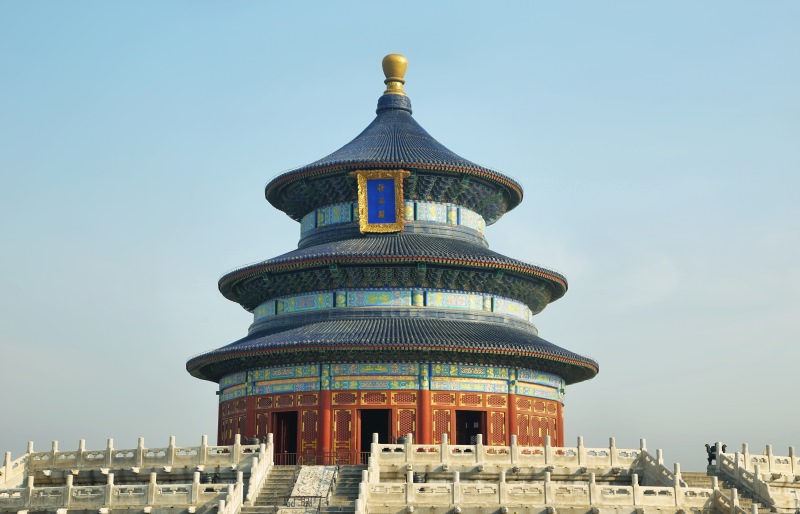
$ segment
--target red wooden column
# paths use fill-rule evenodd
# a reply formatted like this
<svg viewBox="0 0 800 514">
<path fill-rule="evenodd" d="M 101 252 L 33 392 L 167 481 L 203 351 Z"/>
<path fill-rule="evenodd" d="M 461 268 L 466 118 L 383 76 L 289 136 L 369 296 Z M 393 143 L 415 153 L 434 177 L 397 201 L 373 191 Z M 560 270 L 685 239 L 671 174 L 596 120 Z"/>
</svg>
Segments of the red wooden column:
<svg viewBox="0 0 800 514">
<path fill-rule="evenodd" d="M 320 439 L 320 450 L 324 455 L 328 455 L 332 450 L 331 444 L 332 426 L 332 392 L 329 390 L 322 390 L 320 396 L 320 431 L 319 435 Z"/>
<path fill-rule="evenodd" d="M 508 424 L 507 428 L 508 438 L 507 444 L 511 444 L 511 435 L 518 435 L 517 410 L 517 395 L 509 392 L 508 397 Z"/>
<path fill-rule="evenodd" d="M 418 441 L 414 441 L 419 444 L 433 444 L 432 423 L 431 396 L 431 391 L 427 389 L 421 389 L 419 392 L 418 400 L 419 428 L 417 435 Z"/>
<path fill-rule="evenodd" d="M 558 427 L 557 425 L 558 438 L 558 446 L 564 447 L 564 444 L 565 431 L 564 427 L 563 406 L 561 402 L 557 402 L 557 419 Z"/>
<path fill-rule="evenodd" d="M 246 421 L 245 432 L 242 436 L 242 444 L 248 444 L 247 439 L 254 437 L 256 430 L 256 415 L 255 411 L 256 405 L 256 396 L 248 396 L 246 399 Z"/>
</svg>

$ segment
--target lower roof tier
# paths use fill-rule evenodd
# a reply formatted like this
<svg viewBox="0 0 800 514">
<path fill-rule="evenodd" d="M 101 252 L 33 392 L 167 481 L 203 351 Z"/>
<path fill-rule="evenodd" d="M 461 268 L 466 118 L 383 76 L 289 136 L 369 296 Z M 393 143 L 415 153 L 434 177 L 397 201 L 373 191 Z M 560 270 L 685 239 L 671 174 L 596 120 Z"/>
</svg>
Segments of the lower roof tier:
<svg viewBox="0 0 800 514">
<path fill-rule="evenodd" d="M 224 347 L 195 356 L 187 362 L 187 370 L 195 377 L 216 382 L 226 375 L 234 372 L 270 365 L 322 362 L 363 362 L 392 360 L 477 363 L 502 366 L 521 366 L 557 374 L 570 384 L 593 378 L 600 368 L 595 360 L 566 350 L 538 337 L 534 328 L 529 328 L 517 323 L 490 323 L 465 319 L 453 319 L 444 315 L 440 317 L 395 317 L 311 319 L 306 323 L 273 333 L 257 332 Z"/>
</svg>

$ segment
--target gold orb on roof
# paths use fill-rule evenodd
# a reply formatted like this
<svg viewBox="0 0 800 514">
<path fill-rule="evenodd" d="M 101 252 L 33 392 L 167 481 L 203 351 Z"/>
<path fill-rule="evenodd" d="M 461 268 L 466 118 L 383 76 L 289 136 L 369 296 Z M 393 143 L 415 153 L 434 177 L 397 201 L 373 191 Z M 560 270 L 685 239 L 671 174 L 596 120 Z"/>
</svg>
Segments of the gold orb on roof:
<svg viewBox="0 0 800 514">
<path fill-rule="evenodd" d="M 382 66 L 384 74 L 386 78 L 384 81 L 387 87 L 384 94 L 395 94 L 406 95 L 402 85 L 405 83 L 404 76 L 406 72 L 408 64 L 407 58 L 399 54 L 387 54 L 382 61 Z"/>
</svg>

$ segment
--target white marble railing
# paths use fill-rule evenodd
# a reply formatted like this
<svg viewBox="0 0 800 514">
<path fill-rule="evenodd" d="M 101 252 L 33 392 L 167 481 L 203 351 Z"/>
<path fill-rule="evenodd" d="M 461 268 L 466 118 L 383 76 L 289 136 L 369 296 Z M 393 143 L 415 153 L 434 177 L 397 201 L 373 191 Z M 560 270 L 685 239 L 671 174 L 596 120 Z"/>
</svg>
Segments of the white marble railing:
<svg viewBox="0 0 800 514">
<path fill-rule="evenodd" d="M 525 505 L 555 505 L 561 507 L 608 507 L 621 506 L 644 507 L 681 507 L 686 510 L 710 508 L 714 501 L 714 489 L 692 488 L 676 485 L 671 487 L 649 486 L 639 486 L 637 474 L 632 475 L 632 486 L 621 486 L 596 483 L 594 473 L 590 473 L 588 483 L 552 481 L 547 471 L 543 481 L 519 482 L 506 482 L 506 471 L 501 471 L 499 482 L 461 482 L 459 472 L 453 472 L 453 482 L 413 483 L 413 472 L 408 472 L 406 482 L 362 483 L 359 499 L 356 503 L 356 514 L 365 514 L 370 503 L 419 506 L 444 505 L 471 506 L 478 505 L 520 506 Z"/>
<path fill-rule="evenodd" d="M 237 484 L 200 484 L 200 472 L 195 472 L 192 483 L 157 483 L 155 473 L 151 473 L 149 484 L 114 485 L 114 473 L 108 473 L 106 485 L 78 486 L 73 485 L 73 475 L 67 475 L 65 485 L 58 487 L 35 487 L 33 477 L 29 476 L 25 487 L 0 490 L 0 511 L 76 509 L 93 509 L 117 507 L 165 505 L 174 506 L 195 506 L 204 505 L 212 502 L 227 501 L 234 505 L 237 488 L 240 497 L 242 489 L 242 472 L 238 473 Z M 229 510 L 225 514 L 232 514 Z"/>
<path fill-rule="evenodd" d="M 795 475 L 789 475 L 776 471 L 765 473 L 761 468 L 760 464 L 754 464 L 752 472 L 744 467 L 747 462 L 754 462 L 738 452 L 734 454 L 720 454 L 716 464 L 718 474 L 729 478 L 737 487 L 741 487 L 749 492 L 759 502 L 779 511 L 794 512 L 800 509 L 800 485 L 795 480 Z"/>
<path fill-rule="evenodd" d="M 175 436 L 170 436 L 168 447 L 158 448 L 145 448 L 143 438 L 139 438 L 137 447 L 133 449 L 114 449 L 112 439 L 108 440 L 107 448 L 100 450 L 86 450 L 84 440 L 80 440 L 78 450 L 58 451 L 58 441 L 53 441 L 50 452 L 34 452 L 30 443 L 27 465 L 29 471 L 61 469 L 102 468 L 116 469 L 125 468 L 148 468 L 195 467 L 202 471 L 205 466 L 236 466 L 244 459 L 252 457 L 259 449 L 259 445 L 242 445 L 237 435 L 233 446 L 211 446 L 207 444 L 207 436 L 202 436 L 200 447 L 179 447 L 175 445 Z"/>
<path fill-rule="evenodd" d="M 776 474 L 791 476 L 800 475 L 800 458 L 795 453 L 794 447 L 789 447 L 789 456 L 784 456 L 774 455 L 772 445 L 767 445 L 763 454 L 751 454 L 747 444 L 743 444 L 741 453 L 739 453 L 742 467 L 754 473 L 757 465 L 762 473 Z M 727 453 L 730 458 L 735 454 Z"/>
<path fill-rule="evenodd" d="M 17 487 L 23 484 L 31 451 L 31 446 L 29 443 L 28 451 L 23 455 L 17 459 L 12 461 L 10 452 L 6 452 L 3 464 L 0 468 L 0 488 L 9 488 Z"/>
<path fill-rule="evenodd" d="M 248 486 L 248 493 L 246 499 L 247 504 L 251 506 L 254 505 L 255 499 L 258 493 L 261 489 L 273 464 L 274 458 L 273 434 L 267 434 L 267 443 L 260 446 L 259 457 L 254 458 L 251 468 Z"/>
<path fill-rule="evenodd" d="M 452 445 L 448 443 L 447 434 L 443 434 L 442 444 L 428 445 L 414 444 L 410 442 L 403 444 L 379 444 L 373 441 L 371 449 L 370 476 L 374 481 L 375 474 L 380 472 L 380 467 L 389 465 L 422 466 L 430 465 L 453 466 L 472 466 L 489 465 L 526 467 L 607 468 L 627 469 L 638 466 L 641 460 L 643 449 L 620 449 L 616 447 L 614 438 L 610 438 L 609 448 L 588 448 L 583 445 L 583 439 L 579 437 L 577 447 L 558 447 L 550 445 L 550 439 L 546 436 L 544 446 L 534 447 L 520 446 L 516 444 L 516 436 L 511 435 L 511 446 L 487 446 L 482 443 L 482 437 L 478 435 L 478 443 L 474 445 Z"/>
<path fill-rule="evenodd" d="M 680 472 L 680 465 L 676 463 L 674 466 L 674 473 L 664 466 L 662 450 L 658 449 L 655 458 L 646 450 L 644 438 L 641 442 L 642 451 L 640 463 L 642 470 L 642 475 L 645 479 L 645 483 L 656 483 L 665 486 L 670 486 L 677 485 L 686 487 L 686 483 L 681 479 Z"/>
</svg>

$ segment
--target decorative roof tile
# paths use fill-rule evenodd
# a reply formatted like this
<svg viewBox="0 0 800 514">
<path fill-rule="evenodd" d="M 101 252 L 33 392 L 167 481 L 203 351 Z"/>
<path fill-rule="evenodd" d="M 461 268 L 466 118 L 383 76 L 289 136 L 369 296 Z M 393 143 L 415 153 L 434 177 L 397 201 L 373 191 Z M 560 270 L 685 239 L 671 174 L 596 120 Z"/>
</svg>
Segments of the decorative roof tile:
<svg viewBox="0 0 800 514">
<path fill-rule="evenodd" d="M 187 362 L 187 370 L 196 377 L 216 381 L 230 371 L 284 362 L 292 363 L 347 360 L 354 361 L 391 358 L 396 359 L 420 359 L 470 363 L 475 362 L 502 365 L 517 365 L 558 374 L 569 384 L 589 379 L 595 376 L 599 369 L 596 361 L 561 348 L 537 336 L 534 330 L 512 325 L 428 317 L 402 318 L 381 317 L 370 319 L 339 319 L 306 324 L 287 330 L 266 335 L 254 334 L 219 349 L 198 355 Z"/>
</svg>

